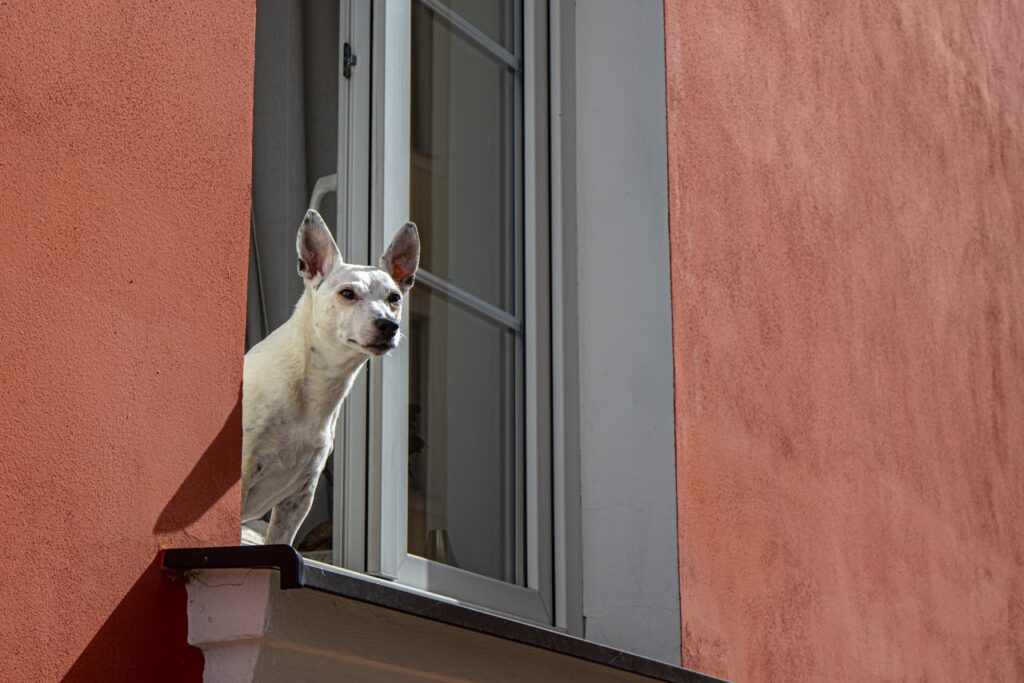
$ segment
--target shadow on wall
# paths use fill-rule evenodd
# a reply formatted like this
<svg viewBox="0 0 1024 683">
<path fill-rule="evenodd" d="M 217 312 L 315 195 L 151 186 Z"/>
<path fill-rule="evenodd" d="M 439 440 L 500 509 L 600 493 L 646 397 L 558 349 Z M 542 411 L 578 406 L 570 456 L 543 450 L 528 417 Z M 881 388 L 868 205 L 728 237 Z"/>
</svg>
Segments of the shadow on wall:
<svg viewBox="0 0 1024 683">
<path fill-rule="evenodd" d="M 238 401 L 222 428 L 162 511 L 152 531 L 157 535 L 181 532 L 188 534 L 187 528 L 196 522 L 233 486 L 240 480 L 242 419 L 241 392 L 239 387 Z"/>
<path fill-rule="evenodd" d="M 158 553 L 124 596 L 62 679 L 64 683 L 94 683 L 100 681 L 197 682 L 202 680 L 203 659 L 200 651 L 187 645 L 187 595 L 180 578 L 166 575 L 161 570 L 161 558 Z M 238 400 L 222 427 L 160 514 L 153 528 L 156 541 L 180 542 L 183 538 L 203 546 L 203 540 L 195 537 L 188 531 L 240 480 L 241 430 L 241 389 Z M 123 558 L 126 565 L 131 559 Z"/>
<path fill-rule="evenodd" d="M 130 589 L 62 679 L 62 683 L 95 683 L 99 681 L 146 681 L 150 683 L 178 683 L 203 680 L 203 658 L 200 651 L 185 644 L 187 636 L 186 590 L 180 579 L 166 577 L 161 569 L 161 557 L 157 556 Z"/>
</svg>

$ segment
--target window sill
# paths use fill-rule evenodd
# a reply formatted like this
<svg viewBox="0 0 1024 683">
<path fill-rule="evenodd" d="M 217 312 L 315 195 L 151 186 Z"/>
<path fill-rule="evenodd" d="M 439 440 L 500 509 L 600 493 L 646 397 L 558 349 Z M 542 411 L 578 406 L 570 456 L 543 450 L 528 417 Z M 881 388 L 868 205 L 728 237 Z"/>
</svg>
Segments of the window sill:
<svg viewBox="0 0 1024 683">
<path fill-rule="evenodd" d="M 166 570 L 185 572 L 197 580 L 189 582 L 189 642 L 203 650 L 207 660 L 205 680 L 273 680 L 275 673 L 300 667 L 315 681 L 317 671 L 336 679 L 338 665 L 344 662 L 353 678 L 389 675 L 457 676 L 488 671 L 487 680 L 520 679 L 524 676 L 577 674 L 581 680 L 630 680 L 629 674 L 666 681 L 690 682 L 719 680 L 698 673 L 571 636 L 550 628 L 518 620 L 370 576 L 303 559 L 292 547 L 280 545 L 171 549 L 164 551 L 163 565 Z M 279 589 L 268 572 L 257 569 L 276 569 L 279 574 Z"/>
</svg>

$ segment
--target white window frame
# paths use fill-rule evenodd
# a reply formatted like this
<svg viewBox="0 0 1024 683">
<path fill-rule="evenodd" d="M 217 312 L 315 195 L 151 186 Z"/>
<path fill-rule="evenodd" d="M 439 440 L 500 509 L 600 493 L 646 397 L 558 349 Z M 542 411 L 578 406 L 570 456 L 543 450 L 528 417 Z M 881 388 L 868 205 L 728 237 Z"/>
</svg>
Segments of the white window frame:
<svg viewBox="0 0 1024 683">
<path fill-rule="evenodd" d="M 553 624 L 551 495 L 550 490 L 550 373 L 547 361 L 549 340 L 547 210 L 546 12 L 538 12 L 538 0 L 523 0 L 524 21 L 523 59 L 523 112 L 535 112 L 515 128 L 521 131 L 526 167 L 515 169 L 524 176 L 523 191 L 530 200 L 515 202 L 526 209 L 516 222 L 523 226 L 522 262 L 525 272 L 522 308 L 525 354 L 525 404 L 525 424 L 523 500 L 526 510 L 516 510 L 517 518 L 525 520 L 523 585 L 508 583 L 412 555 L 406 551 L 407 532 L 408 356 L 407 346 L 370 370 L 370 435 L 367 522 L 367 571 L 402 583 L 540 623 Z M 390 1 L 375 4 L 375 42 L 380 58 L 374 60 L 375 90 L 374 180 L 370 242 L 378 253 L 409 216 L 410 35 L 412 0 Z"/>
<path fill-rule="evenodd" d="M 552 447 L 552 397 L 552 339 L 560 345 L 561 331 L 551 320 L 553 285 L 550 268 L 556 225 L 549 225 L 549 124 L 555 130 L 557 116 L 549 106 L 549 27 L 558 24 L 559 1 L 521 0 L 523 13 L 521 112 L 517 112 L 517 132 L 523 151 L 515 170 L 522 178 L 522 197 L 516 197 L 516 229 L 522 231 L 516 262 L 525 267 L 523 293 L 517 293 L 517 309 L 522 315 L 525 353 L 517 360 L 518 405 L 524 406 L 523 435 L 516 438 L 524 461 L 517 483 L 525 510 L 517 508 L 517 533 L 523 533 L 517 578 L 522 585 L 508 583 L 407 553 L 407 474 L 409 354 L 405 344 L 382 361 L 372 361 L 353 388 L 339 418 L 334 465 L 334 565 L 365 572 L 514 617 L 579 632 L 571 615 L 573 603 L 562 590 L 556 611 L 555 577 L 561 587 L 567 583 L 565 550 L 555 553 L 554 542 L 565 537 L 565 528 L 555 529 L 554 514 L 564 517 L 564 504 L 553 500 L 553 475 L 561 485 L 565 468 L 552 461 L 553 449 L 562 461 L 564 448 Z M 409 216 L 411 4 L 420 1 L 436 10 L 438 3 L 425 0 L 341 0 L 340 50 L 347 41 L 359 60 L 348 81 L 339 88 L 338 183 L 338 241 L 346 260 L 373 263 Z M 555 377 L 556 402 L 565 398 Z"/>
</svg>

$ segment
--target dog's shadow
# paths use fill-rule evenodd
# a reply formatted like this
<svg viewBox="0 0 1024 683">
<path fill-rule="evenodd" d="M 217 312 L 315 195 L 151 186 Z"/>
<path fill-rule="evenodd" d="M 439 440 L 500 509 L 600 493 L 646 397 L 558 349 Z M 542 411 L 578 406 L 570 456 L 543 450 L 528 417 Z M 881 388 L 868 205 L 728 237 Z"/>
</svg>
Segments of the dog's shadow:
<svg viewBox="0 0 1024 683">
<path fill-rule="evenodd" d="M 162 511 L 153 528 L 154 534 L 164 534 L 185 531 L 198 520 L 240 480 L 242 431 L 241 388 L 237 402 L 221 429 Z"/>
</svg>

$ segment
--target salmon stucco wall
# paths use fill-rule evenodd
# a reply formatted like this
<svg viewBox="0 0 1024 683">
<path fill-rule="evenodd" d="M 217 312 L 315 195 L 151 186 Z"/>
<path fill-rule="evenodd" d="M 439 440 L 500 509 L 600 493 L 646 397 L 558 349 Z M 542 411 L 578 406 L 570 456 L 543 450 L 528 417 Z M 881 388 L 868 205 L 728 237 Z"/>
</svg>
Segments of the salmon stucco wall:
<svg viewBox="0 0 1024 683">
<path fill-rule="evenodd" d="M 185 681 L 201 679 L 202 657 L 186 645 L 185 591 L 160 573 L 157 557 L 159 547 L 237 543 L 239 518 L 240 388 L 244 332 L 250 165 L 254 9 L 252 1 L 67 1 L 0 2 L 0 500 L 0 605 L 0 681 Z"/>
<path fill-rule="evenodd" d="M 773 3 L 668 0 L 665 7 L 683 665 L 742 681 L 777 680 L 1024 680 L 1024 525 L 1019 521 L 1024 481 L 1024 7 L 1009 0 L 821 3 L 808 0 Z"/>
</svg>

